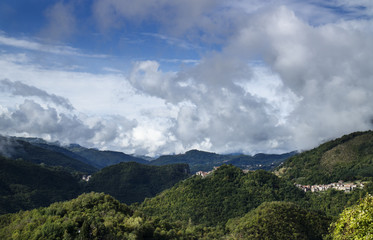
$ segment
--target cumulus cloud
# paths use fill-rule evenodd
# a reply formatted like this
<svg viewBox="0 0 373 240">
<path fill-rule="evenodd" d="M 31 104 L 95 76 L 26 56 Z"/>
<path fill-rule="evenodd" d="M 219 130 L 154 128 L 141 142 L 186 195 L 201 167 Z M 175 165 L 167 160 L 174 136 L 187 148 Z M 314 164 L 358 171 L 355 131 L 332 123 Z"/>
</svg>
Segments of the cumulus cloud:
<svg viewBox="0 0 373 240">
<path fill-rule="evenodd" d="M 233 57 L 213 55 L 205 59 L 198 65 L 186 71 L 177 73 L 165 73 L 159 70 L 159 63 L 153 61 L 139 62 L 135 64 L 130 80 L 136 88 L 148 94 L 164 99 L 170 103 L 178 106 L 178 112 L 169 131 L 181 144 L 183 149 L 189 149 L 193 147 L 223 152 L 234 151 L 263 151 L 268 148 L 276 147 L 280 149 L 285 147 L 285 142 L 278 136 L 286 134 L 286 129 L 279 125 L 280 117 L 270 113 L 274 107 L 269 104 L 267 100 L 259 96 L 255 96 L 235 82 L 238 81 L 250 80 L 252 76 L 252 70 L 248 64 Z M 276 143 L 272 140 L 277 137 Z"/>
<path fill-rule="evenodd" d="M 150 33 L 152 37 L 160 38 L 172 45 L 184 43 L 220 43 L 213 51 L 208 52 L 192 65 L 186 66 L 180 70 L 166 71 L 161 66 L 166 61 L 135 61 L 127 76 L 110 67 L 105 69 L 118 75 L 103 75 L 42 69 L 20 59 L 9 64 L 4 58 L 0 60 L 4 70 L 0 74 L 15 81 L 2 80 L 0 87 L 17 96 L 32 97 L 62 105 L 65 100 L 41 90 L 46 86 L 63 89 L 78 111 L 88 112 L 87 116 L 75 113 L 62 113 L 56 108 L 46 106 L 29 99 L 14 107 L 0 106 L 1 131 L 8 131 L 19 134 L 33 134 L 60 140 L 78 141 L 104 148 L 112 148 L 138 154 L 155 154 L 181 152 L 194 148 L 219 152 L 281 152 L 314 147 L 321 141 L 355 131 L 370 129 L 372 125 L 373 105 L 373 69 L 371 65 L 373 58 L 372 4 L 368 1 L 294 1 L 290 0 L 272 1 L 233 1 L 229 2 L 208 0 L 198 1 L 141 1 L 95 0 L 93 8 L 94 16 L 102 30 L 134 24 L 140 25 L 152 23 L 157 33 Z M 13 39 L 0 34 L 0 43 L 30 49 L 37 48 L 29 41 Z M 60 2 L 49 10 L 71 15 L 72 9 Z M 6 69 L 16 69 L 24 74 L 16 74 Z M 36 80 L 27 85 L 29 76 Z M 52 87 L 49 79 L 56 79 Z M 192 45 L 184 45 L 189 49 L 193 49 Z"/>
<path fill-rule="evenodd" d="M 61 106 L 69 110 L 74 110 L 74 108 L 69 101 L 69 100 L 63 97 L 55 95 L 56 94 L 50 94 L 45 91 L 44 91 L 33 86 L 28 85 L 18 81 L 14 82 L 11 81 L 6 79 L 2 79 L 4 80 L 0 80 L 0 91 L 14 95 L 12 96 L 33 97 L 37 97 L 42 99 L 43 100 L 51 102 L 59 106 Z"/>
<path fill-rule="evenodd" d="M 237 34 L 232 37 L 222 51 L 208 55 L 201 60 L 199 64 L 186 70 L 175 73 L 167 73 L 160 71 L 158 62 L 150 61 L 136 63 L 130 79 L 131 83 L 138 89 L 179 106 L 178 114 L 170 131 L 182 144 L 187 149 L 196 144 L 217 151 L 262 151 L 300 149 L 306 149 L 316 146 L 321 141 L 354 131 L 372 128 L 371 122 L 373 111 L 371 104 L 373 97 L 373 70 L 370 65 L 373 58 L 373 52 L 366 49 L 373 49 L 373 35 L 369 28 L 372 24 L 372 20 L 346 20 L 316 26 L 306 22 L 296 15 L 294 11 L 284 6 L 280 6 L 250 16 L 246 24 Z M 272 80 L 271 95 L 260 90 L 260 84 L 268 86 Z M 262 67 L 268 71 L 259 80 L 255 73 Z M 276 105 L 276 100 L 283 102 Z M 257 61 L 260 67 L 254 66 Z"/>
<path fill-rule="evenodd" d="M 261 56 L 274 72 L 278 73 L 285 86 L 302 99 L 298 106 L 291 114 L 288 124 L 293 127 L 294 143 L 301 148 L 309 148 L 321 140 L 330 137 L 336 137 L 342 134 L 361 129 L 369 129 L 373 110 L 370 103 L 372 99 L 372 86 L 373 70 L 369 66 L 373 53 L 367 49 L 373 49 L 373 37 L 371 31 L 364 28 L 370 20 L 359 20 L 337 22 L 315 27 L 308 24 L 299 19 L 292 11 L 285 7 L 281 7 L 258 17 L 234 39 L 226 51 L 233 51 L 245 54 L 254 53 Z"/>
<path fill-rule="evenodd" d="M 104 119 L 100 119 L 90 118 L 79 115 L 61 113 L 57 109 L 50 107 L 44 107 L 32 100 L 26 100 L 15 108 L 3 108 L 0 114 L 0 131 L 6 135 L 23 136 L 37 136 L 52 141 L 59 141 L 65 143 L 79 143 L 88 146 L 93 146 L 105 148 L 109 146 L 112 142 L 116 141 L 122 132 L 129 131 L 137 125 L 136 121 L 131 121 L 123 117 L 117 116 L 108 116 Z"/>
</svg>

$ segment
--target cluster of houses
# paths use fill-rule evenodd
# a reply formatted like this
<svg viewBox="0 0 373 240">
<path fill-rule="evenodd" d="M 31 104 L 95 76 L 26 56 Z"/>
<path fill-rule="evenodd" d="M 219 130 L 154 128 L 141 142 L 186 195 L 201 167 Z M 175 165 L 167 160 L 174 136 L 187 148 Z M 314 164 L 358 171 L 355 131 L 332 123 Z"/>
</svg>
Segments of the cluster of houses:
<svg viewBox="0 0 373 240">
<path fill-rule="evenodd" d="M 91 176 L 92 175 L 83 175 L 82 178 L 82 180 L 88 182 L 90 180 Z"/>
<path fill-rule="evenodd" d="M 332 183 L 324 185 L 306 185 L 296 184 L 297 187 L 301 189 L 305 192 L 311 191 L 312 192 L 317 192 L 326 191 L 329 189 L 333 189 L 348 192 L 355 190 L 357 188 L 363 188 L 365 184 L 361 183 L 346 183 L 342 180 L 336 183 Z"/>
<path fill-rule="evenodd" d="M 213 170 L 207 172 L 201 171 L 196 172 L 195 175 L 200 176 L 203 178 L 207 176 L 219 168 L 220 167 L 214 167 Z"/>
</svg>

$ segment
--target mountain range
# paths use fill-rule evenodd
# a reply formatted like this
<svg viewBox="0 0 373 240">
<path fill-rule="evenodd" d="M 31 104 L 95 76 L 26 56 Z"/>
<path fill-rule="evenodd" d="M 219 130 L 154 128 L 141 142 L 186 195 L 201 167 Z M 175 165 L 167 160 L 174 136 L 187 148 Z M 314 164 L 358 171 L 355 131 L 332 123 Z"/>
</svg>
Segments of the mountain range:
<svg viewBox="0 0 373 240">
<path fill-rule="evenodd" d="M 0 177 L 0 215 L 0 237 L 4 239 L 147 239 L 339 239 L 333 236 L 343 235 L 345 226 L 365 237 L 373 221 L 370 214 L 373 210 L 373 203 L 369 194 L 373 194 L 373 131 L 352 133 L 322 144 L 318 147 L 298 154 L 270 155 L 259 154 L 252 157 L 238 154 L 222 155 L 195 150 L 189 151 L 183 154 L 162 156 L 155 160 L 140 163 L 132 161 L 109 165 L 128 156 L 142 160 L 128 154 L 85 148 L 77 145 L 61 146 L 57 143 L 47 143 L 39 139 L 1 138 Z M 332 189 L 322 192 L 305 192 L 296 185 L 301 184 L 325 184 L 337 181 L 359 181 L 364 186 L 348 193 Z M 364 215 L 349 217 L 358 206 L 364 208 Z M 197 175 L 191 170 L 209 170 L 212 165 L 216 167 L 206 175 Z M 93 160 L 87 155 L 79 154 L 86 151 L 100 156 Z M 4 214 L 28 209 L 34 209 L 13 214 Z M 354 225 L 348 221 L 358 221 L 359 225 Z M 99 161 L 105 162 L 100 166 Z"/>
<path fill-rule="evenodd" d="M 56 142 L 48 142 L 42 139 L 36 138 L 4 137 L 0 135 L 0 155 L 14 159 L 21 158 L 27 161 L 39 164 L 43 163 L 49 166 L 58 166 L 65 167 L 71 170 L 89 174 L 93 173 L 100 169 L 123 162 L 135 162 L 143 164 L 159 166 L 179 163 L 188 164 L 192 173 L 199 171 L 210 171 L 215 167 L 224 164 L 231 164 L 238 167 L 251 170 L 262 169 L 269 170 L 280 165 L 286 159 L 296 154 L 296 152 L 292 152 L 283 154 L 264 154 L 262 153 L 252 156 L 241 154 L 219 154 L 196 150 L 191 150 L 183 154 L 163 155 L 153 160 L 146 159 L 115 151 L 102 151 L 92 148 L 86 148 L 76 144 L 72 144 L 64 146 Z"/>
</svg>

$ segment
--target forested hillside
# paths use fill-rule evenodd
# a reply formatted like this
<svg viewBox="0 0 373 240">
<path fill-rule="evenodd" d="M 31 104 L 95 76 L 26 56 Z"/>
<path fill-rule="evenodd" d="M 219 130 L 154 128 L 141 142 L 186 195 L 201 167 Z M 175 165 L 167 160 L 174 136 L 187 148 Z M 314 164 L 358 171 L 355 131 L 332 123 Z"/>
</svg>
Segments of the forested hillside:
<svg viewBox="0 0 373 240">
<path fill-rule="evenodd" d="M 191 237 L 185 238 L 189 235 L 178 230 L 178 228 L 169 223 L 162 223 L 156 222 L 136 214 L 125 205 L 116 200 L 112 196 L 96 193 L 84 194 L 75 199 L 66 202 L 56 203 L 46 208 L 41 208 L 9 215 L 0 216 L 0 239 L 25 239 L 23 240 L 36 239 L 110 239 L 116 240 L 131 239 L 196 239 Z"/>
<path fill-rule="evenodd" d="M 351 208 L 343 212 L 335 223 L 321 211 L 314 211 L 302 205 L 302 201 L 307 201 L 307 197 L 292 186 L 270 173 L 260 170 L 246 175 L 238 168 L 231 166 L 223 166 L 212 175 L 203 179 L 197 176 L 184 181 L 173 188 L 164 192 L 157 197 L 146 200 L 143 204 L 130 207 L 103 193 L 94 193 L 84 194 L 70 201 L 55 203 L 46 208 L 41 208 L 0 216 L 0 239 L 207 239 L 274 239 L 278 240 L 299 239 L 330 239 L 339 236 L 347 231 L 353 235 L 363 237 L 370 232 L 369 227 L 372 223 L 371 213 L 373 208 L 371 198 L 367 197 L 359 206 L 355 201 Z M 364 209 L 364 214 L 356 214 L 355 209 Z M 199 187 L 194 192 L 190 192 L 188 186 Z M 351 224 L 356 220 L 359 224 Z"/>
<path fill-rule="evenodd" d="M 0 214 L 45 206 L 53 202 L 71 199 L 85 192 L 103 192 L 113 196 L 95 193 L 84 194 L 68 202 L 56 203 L 47 208 L 41 208 L 15 214 L 0 216 L 0 239 L 182 239 L 334 239 L 340 239 L 345 234 L 365 234 L 373 222 L 371 214 L 373 205 L 369 194 L 373 194 L 373 184 L 370 170 L 373 151 L 372 131 L 349 134 L 338 139 L 325 143 L 314 149 L 292 157 L 273 173 L 265 170 L 245 171 L 232 165 L 225 164 L 204 177 L 191 175 L 188 164 L 178 164 L 162 166 L 145 165 L 133 162 L 124 162 L 104 168 L 93 174 L 88 182 L 81 180 L 81 172 L 73 171 L 69 168 L 0 157 Z M 318 183 L 322 180 L 326 183 L 341 180 L 355 180 L 363 180 L 364 188 L 347 192 L 331 189 L 321 192 L 305 192 L 296 187 L 294 183 Z M 215 164 L 222 155 L 197 151 L 192 151 L 180 156 L 189 155 L 203 163 L 203 156 L 207 156 L 207 166 L 212 158 Z M 365 214 L 354 214 L 362 208 Z M 19 146 L 30 146 L 28 142 L 24 142 Z M 128 206 L 119 202 L 129 203 L 138 203 Z M 356 220 L 360 226 L 351 224 Z M 239 156 L 230 156 L 237 160 Z M 170 163 L 175 160 L 169 157 Z"/>
<path fill-rule="evenodd" d="M 288 202 L 265 202 L 257 208 L 244 215 L 243 217 L 229 220 L 227 224 L 230 234 L 228 239 L 311 239 L 322 239 L 322 236 L 327 233 L 330 221 L 322 214 L 306 210 L 294 203 Z"/>
<path fill-rule="evenodd" d="M 33 144 L 27 141 L 12 137 L 6 137 L 0 136 L 0 155 L 13 159 L 17 159 L 20 158 L 26 161 L 38 164 L 44 164 L 48 166 L 60 166 L 65 168 L 72 172 L 77 171 L 77 172 L 92 173 L 98 170 L 95 167 L 83 162 L 78 159 L 73 158 L 53 149 L 44 148 Z"/>
<path fill-rule="evenodd" d="M 77 196 L 83 191 L 78 178 L 74 177 L 63 169 L 37 165 L 23 160 L 12 160 L 0 157 L 0 214 L 18 211 L 22 209 L 30 209 L 42 206 L 47 206 L 53 202 L 71 199 Z"/>
<path fill-rule="evenodd" d="M 302 153 L 292 157 L 283 163 L 284 164 L 276 170 L 276 173 L 283 178 L 301 184 L 325 184 L 339 181 L 340 180 L 349 181 L 356 180 L 373 179 L 373 131 L 368 131 L 366 132 L 356 132 L 325 143 L 314 149 Z"/>
<path fill-rule="evenodd" d="M 296 201 L 304 197 L 304 193 L 297 188 L 292 184 L 279 178 L 271 173 L 261 170 L 244 174 L 241 169 L 233 166 L 224 165 L 204 179 L 199 176 L 195 176 L 180 183 L 170 189 L 151 199 L 147 199 L 141 204 L 140 208 L 145 214 L 175 221 L 182 221 L 186 222 L 190 221 L 195 224 L 202 224 L 208 226 L 224 225 L 228 219 L 236 217 L 242 216 L 249 211 L 257 207 L 262 203 L 268 201 Z"/>
<path fill-rule="evenodd" d="M 132 162 L 128 163 L 122 163 L 107 167 L 92 175 L 92 176 L 87 185 L 87 191 L 104 192 L 113 196 L 122 202 L 129 204 L 136 202 L 141 202 L 146 198 L 154 197 L 155 195 L 164 190 L 171 187 L 176 183 L 190 176 L 189 166 L 186 164 L 177 164 L 162 166 L 150 166 Z"/>
</svg>

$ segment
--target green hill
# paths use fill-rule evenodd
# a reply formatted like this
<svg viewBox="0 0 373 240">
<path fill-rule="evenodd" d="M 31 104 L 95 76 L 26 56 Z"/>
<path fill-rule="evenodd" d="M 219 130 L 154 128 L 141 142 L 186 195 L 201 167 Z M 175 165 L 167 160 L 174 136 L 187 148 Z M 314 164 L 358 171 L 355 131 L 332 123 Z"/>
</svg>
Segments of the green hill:
<svg viewBox="0 0 373 240">
<path fill-rule="evenodd" d="M 79 183 L 79 180 L 66 171 L 56 168 L 45 167 L 21 160 L 12 160 L 0 157 L 0 214 L 18 211 L 22 209 L 30 209 L 42 206 L 46 206 L 56 201 L 60 201 L 70 199 L 76 197 L 81 193 L 82 189 Z"/>
<path fill-rule="evenodd" d="M 287 202 L 265 202 L 255 209 L 246 214 L 241 218 L 232 219 L 228 221 L 227 226 L 231 233 L 228 238 L 233 240 L 244 239 L 274 239 L 278 240 L 301 239 L 321 239 L 324 234 L 328 232 L 329 220 L 322 214 L 306 210 L 293 203 Z"/>
<path fill-rule="evenodd" d="M 132 239 L 196 239 L 180 231 L 171 224 L 163 222 L 161 223 L 153 221 L 145 217 L 137 215 L 126 206 L 108 195 L 93 193 L 88 194 L 84 194 L 70 201 L 55 203 L 45 208 L 41 208 L 9 215 L 0 216 L 0 239 L 18 239 L 22 240 L 37 239 L 109 239 L 113 240 Z"/>
<path fill-rule="evenodd" d="M 285 161 L 283 165 L 276 170 L 276 173 L 283 178 L 302 184 L 325 184 L 341 180 L 348 181 L 359 180 L 373 178 L 373 131 L 367 131 L 365 132 L 356 132 L 325 143 L 316 148 L 294 156 Z"/>
<path fill-rule="evenodd" d="M 74 171 L 86 173 L 92 173 L 98 170 L 96 168 L 88 164 L 74 158 L 72 158 L 60 152 L 54 150 L 41 147 L 15 137 L 6 137 L 0 136 L 0 155 L 13 159 L 18 159 L 20 158 L 26 161 L 38 164 L 44 164 L 48 166 L 60 166 L 70 170 L 70 171 Z"/>
<path fill-rule="evenodd" d="M 88 191 L 104 192 L 113 196 L 122 202 L 129 204 L 135 202 L 141 202 L 146 198 L 154 197 L 158 193 L 166 189 L 171 187 L 176 183 L 190 176 L 189 166 L 186 164 L 177 164 L 162 166 L 153 166 L 145 165 L 133 162 L 121 163 L 107 167 L 92 175 L 92 176 L 88 183 L 87 187 Z"/>
<path fill-rule="evenodd" d="M 189 164 L 192 173 L 199 171 L 208 171 L 212 170 L 216 166 L 220 166 L 224 164 L 231 164 L 235 166 L 239 167 L 243 169 L 248 169 L 252 170 L 261 169 L 269 170 L 278 165 L 286 159 L 294 155 L 296 153 L 294 152 L 283 154 L 259 154 L 252 156 L 242 154 L 234 155 L 224 155 L 213 153 L 196 150 L 191 150 L 183 154 L 171 155 L 164 155 L 150 162 L 149 164 L 158 166 L 170 164 L 181 163 Z"/>
<path fill-rule="evenodd" d="M 140 206 L 141 211 L 151 216 L 155 216 L 172 221 L 182 221 L 186 222 L 190 221 L 195 224 L 202 224 L 208 226 L 224 225 L 228 219 L 242 216 L 262 203 L 268 201 L 295 201 L 303 198 L 304 194 L 292 184 L 281 179 L 269 172 L 263 170 L 259 170 L 245 174 L 241 169 L 233 166 L 223 165 L 209 176 L 202 178 L 199 176 L 195 176 L 177 184 L 172 188 L 163 192 L 157 196 L 151 199 L 146 199 Z"/>
</svg>

